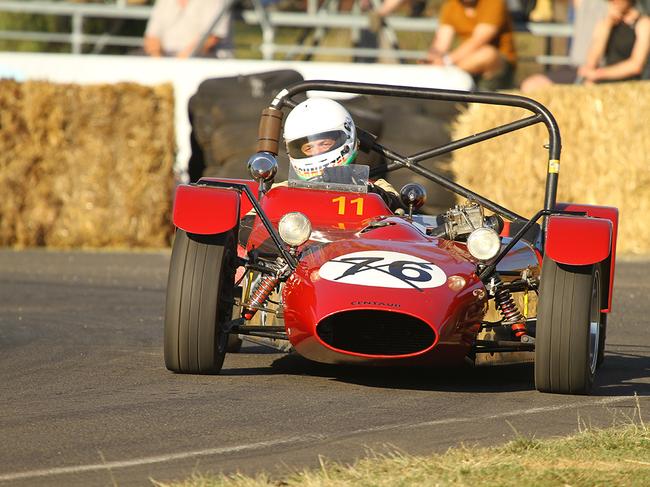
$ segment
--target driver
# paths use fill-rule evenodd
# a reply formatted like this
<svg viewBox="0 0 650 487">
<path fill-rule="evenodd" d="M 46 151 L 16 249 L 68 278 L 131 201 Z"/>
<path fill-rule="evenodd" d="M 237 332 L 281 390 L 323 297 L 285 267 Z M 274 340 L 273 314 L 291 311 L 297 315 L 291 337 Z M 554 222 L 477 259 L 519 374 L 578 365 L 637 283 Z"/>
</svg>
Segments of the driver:
<svg viewBox="0 0 650 487">
<path fill-rule="evenodd" d="M 284 137 L 291 166 L 298 178 L 305 180 L 332 181 L 350 174 L 345 167 L 355 162 L 358 152 L 358 141 L 354 122 L 348 111 L 338 102 L 325 98 L 310 98 L 295 107 L 287 116 L 284 126 Z M 392 211 L 404 208 L 397 191 L 385 180 L 379 179 L 368 184 L 368 190 L 381 196 Z"/>
<path fill-rule="evenodd" d="M 301 152 L 307 157 L 318 155 L 328 152 L 334 148 L 333 146 L 336 144 L 336 140 L 333 138 L 324 137 L 326 138 L 316 139 L 312 141 L 305 142 L 301 147 Z"/>
</svg>

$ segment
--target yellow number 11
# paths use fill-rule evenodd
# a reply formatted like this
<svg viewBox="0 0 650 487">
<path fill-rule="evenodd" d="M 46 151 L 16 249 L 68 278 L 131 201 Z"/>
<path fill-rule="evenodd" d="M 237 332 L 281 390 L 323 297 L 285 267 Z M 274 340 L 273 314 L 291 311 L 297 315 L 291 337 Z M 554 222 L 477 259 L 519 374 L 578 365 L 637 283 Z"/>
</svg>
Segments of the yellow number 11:
<svg viewBox="0 0 650 487">
<path fill-rule="evenodd" d="M 346 215 L 346 196 L 341 196 L 336 198 L 332 199 L 332 202 L 338 204 L 338 215 Z M 356 205 L 356 215 L 361 216 L 363 213 L 363 205 L 364 199 L 361 197 L 350 200 L 350 204 Z"/>
</svg>

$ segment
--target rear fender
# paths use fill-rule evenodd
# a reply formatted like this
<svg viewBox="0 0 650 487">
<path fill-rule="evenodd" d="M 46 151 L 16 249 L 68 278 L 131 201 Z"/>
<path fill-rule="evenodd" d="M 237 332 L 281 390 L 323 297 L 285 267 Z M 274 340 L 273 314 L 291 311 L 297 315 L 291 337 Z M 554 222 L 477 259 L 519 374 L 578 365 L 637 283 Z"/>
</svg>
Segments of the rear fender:
<svg viewBox="0 0 650 487">
<path fill-rule="evenodd" d="M 173 221 L 175 226 L 189 233 L 204 235 L 212 235 L 225 232 L 235 227 L 239 223 L 240 207 L 240 193 L 234 189 L 192 185 L 179 185 L 176 190 L 173 213 Z"/>
</svg>

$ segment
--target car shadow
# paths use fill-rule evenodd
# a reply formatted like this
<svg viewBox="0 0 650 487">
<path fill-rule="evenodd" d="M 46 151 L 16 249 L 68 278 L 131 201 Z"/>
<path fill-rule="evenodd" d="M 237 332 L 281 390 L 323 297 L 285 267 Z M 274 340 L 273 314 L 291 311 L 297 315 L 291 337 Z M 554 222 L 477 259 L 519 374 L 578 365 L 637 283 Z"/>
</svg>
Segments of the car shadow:
<svg viewBox="0 0 650 487">
<path fill-rule="evenodd" d="M 344 366 L 330 366 L 326 368 L 321 368 L 319 363 L 314 366 L 314 370 L 337 381 L 372 387 L 392 389 L 427 390 L 458 392 L 509 392 L 530 390 L 534 389 L 534 370 L 531 364 L 525 364 L 507 365 L 495 367 L 480 367 L 474 368 L 469 366 L 453 367 L 383 367 L 379 368 Z"/>
<path fill-rule="evenodd" d="M 518 364 L 487 367 L 431 368 L 419 367 L 372 367 L 322 364 L 308 360 L 294 352 L 282 356 L 276 359 L 267 367 L 224 368 L 220 374 L 229 376 L 262 375 L 307 375 L 325 378 L 336 381 L 369 387 L 390 389 L 490 393 L 534 390 L 534 364 Z M 650 378 L 650 356 L 620 352 L 607 352 L 605 362 L 598 372 L 592 395 L 601 396 L 650 396 L 650 382 L 639 382 Z"/>
<path fill-rule="evenodd" d="M 646 397 L 650 396 L 650 356 L 635 353 L 639 350 L 650 350 L 650 347 L 640 346 L 633 346 L 634 352 L 607 352 L 605 361 L 598 373 L 592 395 L 605 396 L 616 396 L 635 395 Z M 622 346 L 614 345 L 618 348 L 623 348 Z"/>
<path fill-rule="evenodd" d="M 468 366 L 455 368 L 405 367 L 377 367 L 322 364 L 308 360 L 294 352 L 275 359 L 268 368 L 260 367 L 224 368 L 220 374 L 229 376 L 250 375 L 306 375 L 325 378 L 341 382 L 379 388 L 423 390 L 491 392 L 508 392 L 534 389 L 533 367 L 529 364 L 498 366 L 499 373 L 495 374 L 496 367 L 472 368 Z"/>
</svg>

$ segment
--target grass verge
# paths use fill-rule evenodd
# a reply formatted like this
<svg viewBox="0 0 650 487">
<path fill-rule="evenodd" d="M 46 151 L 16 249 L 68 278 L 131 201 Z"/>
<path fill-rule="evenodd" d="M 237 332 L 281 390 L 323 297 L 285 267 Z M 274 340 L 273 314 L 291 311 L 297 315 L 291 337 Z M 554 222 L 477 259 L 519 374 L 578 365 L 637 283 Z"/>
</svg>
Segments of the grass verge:
<svg viewBox="0 0 650 487">
<path fill-rule="evenodd" d="M 217 476 L 196 475 L 184 482 L 172 484 L 155 484 L 161 487 L 196 487 L 327 486 L 473 486 L 642 486 L 650 485 L 650 431 L 640 419 L 636 422 L 605 429 L 584 429 L 572 437 L 540 440 L 532 438 L 519 437 L 502 446 L 486 448 L 461 447 L 450 449 L 444 454 L 419 457 L 396 453 L 363 459 L 352 465 L 323 462 L 320 470 L 306 470 L 289 474 L 282 478 L 273 477 L 263 474 L 256 477 L 248 477 L 243 475 Z"/>
</svg>

